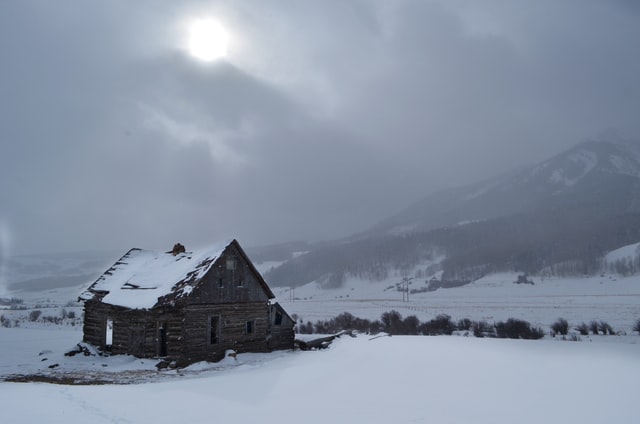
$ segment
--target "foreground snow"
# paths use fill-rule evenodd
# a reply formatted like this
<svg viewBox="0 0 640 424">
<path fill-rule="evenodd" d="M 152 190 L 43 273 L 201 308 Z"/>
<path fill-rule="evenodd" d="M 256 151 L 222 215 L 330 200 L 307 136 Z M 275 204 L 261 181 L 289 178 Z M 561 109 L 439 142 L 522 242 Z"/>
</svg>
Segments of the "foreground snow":
<svg viewBox="0 0 640 424">
<path fill-rule="evenodd" d="M 197 364 L 184 376 L 131 385 L 63 386 L 38 383 L 0 383 L 0 413 L 4 422 L 90 423 L 135 422 L 303 422 L 396 423 L 419 422 L 454 423 L 604 423 L 640 423 L 640 411 L 635 403 L 637 383 L 640 379 L 640 344 L 569 342 L 552 340 L 532 341 L 485 339 L 458 337 L 361 337 L 341 338 L 326 351 L 243 355 L 219 365 Z M 56 350 L 79 335 L 77 331 L 50 331 L 59 343 L 34 340 L 43 337 L 38 331 L 0 329 L 0 358 L 7 372 L 11 361 L 32 362 L 39 353 L 28 350 L 49 344 Z M 113 357 L 99 360 L 111 366 L 130 359 Z M 86 366 L 86 357 L 75 357 L 81 369 Z M 16 347 L 18 335 L 24 340 L 21 348 Z M 73 367 L 72 357 L 64 366 Z M 50 357 L 60 354 L 52 349 Z"/>
<path fill-rule="evenodd" d="M 2 314 L 13 322 L 20 321 L 20 328 L 0 328 L 0 379 L 17 374 L 71 375 L 74 379 L 91 378 L 139 385 L 65 386 L 37 383 L 0 383 L 0 419 L 4 422 L 94 422 L 289 422 L 322 423 L 332 422 L 375 423 L 433 422 L 438 423 L 566 423 L 640 423 L 635 390 L 640 377 L 640 337 L 631 331 L 640 310 L 640 276 L 624 278 L 608 274 L 595 277 L 535 280 L 535 285 L 515 285 L 516 274 L 494 274 L 460 288 L 413 294 L 409 302 L 402 302 L 402 294 L 392 289 L 397 277 L 378 284 L 353 280 L 336 290 L 321 290 L 314 283 L 295 290 L 296 301 L 291 301 L 288 288 L 275 290 L 287 310 L 305 321 L 331 318 L 346 311 L 365 318 L 378 319 L 382 313 L 392 309 L 427 320 L 440 313 L 490 322 L 512 318 L 524 319 L 547 330 L 558 316 L 568 319 L 572 328 L 583 321 L 605 320 L 627 336 L 584 336 L 579 343 L 548 339 L 538 341 L 483 339 L 460 337 L 420 337 L 342 338 L 326 351 L 240 355 L 217 364 L 201 363 L 180 371 L 155 371 L 155 360 L 142 360 L 131 357 L 64 356 L 82 337 L 81 326 L 55 325 L 25 321 L 32 309 L 43 309 L 43 315 L 59 316 L 70 295 L 67 291 L 46 292 L 54 307 L 29 304 L 26 310 L 2 310 Z M 80 316 L 80 308 L 65 306 Z"/>
</svg>

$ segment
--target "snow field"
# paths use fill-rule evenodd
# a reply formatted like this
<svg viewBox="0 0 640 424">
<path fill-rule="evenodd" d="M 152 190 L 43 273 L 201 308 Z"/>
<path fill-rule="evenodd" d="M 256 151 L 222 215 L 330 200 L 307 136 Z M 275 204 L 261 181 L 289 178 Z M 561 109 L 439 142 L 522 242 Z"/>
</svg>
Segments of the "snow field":
<svg viewBox="0 0 640 424">
<path fill-rule="evenodd" d="M 422 321 L 429 320 L 440 314 L 450 315 L 454 321 L 464 318 L 491 322 L 502 321 L 512 318 L 524 319 L 548 332 L 549 326 L 560 317 L 567 319 L 572 328 L 582 322 L 588 323 L 593 320 L 608 322 L 615 330 L 631 334 L 633 326 L 640 317 L 640 276 L 622 277 L 607 274 L 602 276 L 578 278 L 546 278 L 532 277 L 535 285 L 515 284 L 517 273 L 492 274 L 462 287 L 411 294 L 409 302 L 402 302 L 402 292 L 386 289 L 401 279 L 397 278 L 381 282 L 364 282 L 356 279 L 347 281 L 343 289 L 323 290 L 313 283 L 294 289 L 296 301 L 290 301 L 289 288 L 275 288 L 274 292 L 285 309 L 291 314 L 295 314 L 306 322 L 333 318 L 343 312 L 349 312 L 358 317 L 378 320 L 383 312 L 395 309 L 404 316 L 415 315 Z M 421 287 L 424 283 L 413 281 L 412 289 Z"/>
<path fill-rule="evenodd" d="M 155 371 L 156 360 L 143 360 L 127 356 L 100 357 L 64 356 L 82 337 L 81 326 L 57 325 L 23 322 L 19 328 L 0 328 L 0 376 L 35 373 L 94 375 L 141 384 L 88 386 L 66 386 L 38 383 L 0 383 L 0 415 L 2 422 L 93 423 L 158 423 L 226 421 L 280 423 L 399 423 L 426 422 L 449 423 L 640 423 L 640 410 L 635 403 L 637 382 L 640 378 L 640 337 L 630 330 L 640 315 L 640 277 L 623 278 L 612 275 L 567 279 L 534 279 L 535 286 L 513 284 L 517 274 L 494 274 L 463 287 L 410 295 L 410 302 L 402 302 L 402 293 L 385 289 L 399 281 L 399 277 L 376 283 L 348 280 L 343 288 L 325 291 L 312 284 L 295 289 L 296 300 L 290 302 L 288 288 L 273 289 L 287 311 L 307 321 L 331 318 L 346 311 L 363 318 L 378 319 L 383 312 L 395 309 L 404 316 L 415 315 L 423 321 L 445 312 L 455 320 L 463 318 L 492 321 L 520 318 L 546 330 L 559 316 L 567 319 L 572 327 L 583 321 L 604 320 L 628 336 L 582 336 L 580 343 L 548 338 L 535 341 L 487 339 L 451 336 L 431 337 L 411 336 L 340 338 L 328 350 L 313 352 L 277 352 L 270 354 L 246 354 L 214 364 L 199 363 L 180 371 Z M 29 310 L 1 312 L 12 319 L 28 315 Z M 61 308 L 43 308 L 43 314 L 59 315 Z M 411 289 L 425 283 L 415 281 Z"/>
<path fill-rule="evenodd" d="M 202 423 L 212 421 L 306 423 L 344 422 L 355 423 L 399 423 L 422 422 L 455 423 L 557 423 L 578 422 L 582 424 L 607 422 L 636 423 L 640 421 L 640 411 L 635 403 L 637 382 L 640 378 L 640 345 L 484 339 L 457 337 L 422 337 L 400 336 L 375 338 L 360 336 L 354 339 L 342 336 L 326 351 L 297 352 L 251 355 L 252 360 L 242 364 L 244 354 L 239 356 L 240 365 L 227 365 L 186 378 L 121 386 L 62 386 L 38 383 L 0 383 L 0 411 L 5 422 L 37 422 L 60 423 L 78 422 L 109 423 L 181 422 Z"/>
</svg>

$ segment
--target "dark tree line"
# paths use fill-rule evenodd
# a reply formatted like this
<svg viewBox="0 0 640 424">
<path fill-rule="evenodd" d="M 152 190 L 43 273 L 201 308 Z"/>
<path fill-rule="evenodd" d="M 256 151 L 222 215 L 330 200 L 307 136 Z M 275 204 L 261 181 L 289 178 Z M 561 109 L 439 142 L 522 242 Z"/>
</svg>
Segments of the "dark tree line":
<svg viewBox="0 0 640 424">
<path fill-rule="evenodd" d="M 398 236 L 387 236 L 323 245 L 265 274 L 266 278 L 275 286 L 297 286 L 314 280 L 322 282 L 326 288 L 340 287 L 349 275 L 372 281 L 379 281 L 390 278 L 390 271 L 402 276 L 420 264 L 444 254 L 447 258 L 435 268 L 419 271 L 422 278 L 428 279 L 438 270 L 444 270 L 442 278 L 449 281 L 472 281 L 490 273 L 506 271 L 520 272 L 532 275 L 549 275 L 562 276 L 593 275 L 601 271 L 605 265 L 602 259 L 605 253 L 640 240 L 640 213 L 632 213 L 612 216 L 595 213 L 590 208 L 552 211 L 507 216 L 469 224 Z M 640 272 L 640 257 L 636 260 L 609 264 L 609 268 L 624 275 Z"/>
<path fill-rule="evenodd" d="M 640 271 L 640 255 L 636 255 L 635 258 L 622 258 L 615 261 L 609 262 L 605 262 L 604 266 L 606 270 L 612 273 L 616 273 L 624 276 L 628 276 L 636 274 Z"/>
<path fill-rule="evenodd" d="M 527 321 L 513 318 L 492 323 L 485 321 L 475 321 L 465 318 L 454 322 L 449 315 L 441 314 L 432 319 L 422 322 L 414 315 L 403 317 L 398 311 L 392 310 L 383 313 L 379 320 L 369 320 L 356 317 L 350 313 L 345 312 L 329 320 L 319 320 L 315 323 L 299 321 L 295 330 L 301 334 L 334 334 L 344 331 L 356 331 L 369 334 L 387 333 L 391 335 L 422 335 L 426 336 L 445 335 L 451 335 L 456 331 L 477 337 L 507 338 L 514 339 L 539 339 L 544 337 L 545 333 L 542 328 L 533 326 Z M 612 335 L 616 334 L 611 325 L 604 321 L 593 320 L 588 324 L 583 322 L 573 328 L 581 335 Z M 570 332 L 570 326 L 568 321 L 559 317 L 550 327 L 550 336 L 567 336 Z M 634 325 L 633 330 L 640 333 L 640 318 Z"/>
<path fill-rule="evenodd" d="M 303 334 L 333 334 L 353 330 L 371 334 L 383 332 L 393 335 L 451 335 L 455 331 L 464 331 L 477 337 L 483 337 L 537 339 L 544 337 L 544 333 L 542 329 L 532 326 L 526 321 L 515 319 L 489 324 L 485 321 L 473 321 L 466 318 L 454 323 L 449 315 L 441 314 L 428 321 L 422 322 L 413 314 L 403 318 L 399 312 L 392 310 L 382 314 L 379 320 L 371 320 L 358 318 L 347 312 L 341 314 L 329 320 L 319 320 L 314 324 L 310 322 L 305 323 L 301 322 L 297 325 L 297 332 Z"/>
<path fill-rule="evenodd" d="M 531 274 L 545 273 L 549 275 L 565 276 L 574 275 L 592 275 L 602 270 L 604 253 L 640 240 L 640 214 L 629 214 L 613 217 L 600 218 L 584 213 L 550 213 L 523 215 L 507 217 L 469 225 L 459 228 L 439 230 L 443 233 L 438 237 L 449 254 L 442 266 L 448 279 L 475 279 L 487 273 L 501 271 L 513 271 Z"/>
<path fill-rule="evenodd" d="M 265 277 L 275 286 L 296 286 L 312 281 L 321 281 L 325 288 L 340 287 L 348 275 L 371 281 L 381 281 L 387 279 L 391 270 L 396 270 L 400 272 L 407 272 L 426 260 L 440 255 L 441 251 L 422 234 L 414 234 L 403 236 L 390 236 L 374 238 L 346 243 L 323 245 L 306 254 L 287 262 L 281 266 L 266 273 Z"/>
</svg>

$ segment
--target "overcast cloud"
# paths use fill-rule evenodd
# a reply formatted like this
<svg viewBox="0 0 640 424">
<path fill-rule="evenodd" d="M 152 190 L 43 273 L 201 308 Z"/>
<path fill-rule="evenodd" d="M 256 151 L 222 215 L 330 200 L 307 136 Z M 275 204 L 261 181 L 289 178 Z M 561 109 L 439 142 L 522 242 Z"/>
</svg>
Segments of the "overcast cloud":
<svg viewBox="0 0 640 424">
<path fill-rule="evenodd" d="M 168 250 L 177 240 L 194 247 L 235 236 L 245 246 L 293 240 L 320 240 L 345 236 L 364 229 L 435 190 L 461 185 L 548 157 L 610 127 L 631 138 L 640 138 L 640 9 L 634 1 L 563 0 L 515 1 L 273 1 L 55 1 L 5 0 L 0 7 L 0 255 L 37 252 L 124 249 L 134 246 Z M 187 21 L 204 16 L 217 17 L 231 34 L 228 58 L 207 64 L 191 58 L 184 48 Z"/>
</svg>

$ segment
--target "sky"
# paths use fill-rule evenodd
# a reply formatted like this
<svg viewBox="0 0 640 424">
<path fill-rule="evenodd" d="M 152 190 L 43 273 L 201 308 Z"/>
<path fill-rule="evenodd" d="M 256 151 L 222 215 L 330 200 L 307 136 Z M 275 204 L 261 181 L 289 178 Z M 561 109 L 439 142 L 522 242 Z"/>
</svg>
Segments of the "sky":
<svg viewBox="0 0 640 424">
<path fill-rule="evenodd" d="M 611 128 L 628 137 L 640 138 L 640 5 L 632 0 L 500 0 L 305 1 L 255 0 L 215 1 L 141 1 L 7 0 L 0 2 L 0 255 L 101 250 L 123 251 L 133 246 L 168 250 L 178 241 L 192 248 L 235 237 L 246 247 L 295 240 L 317 241 L 343 237 L 363 230 L 433 192 L 481 180 L 511 169 L 540 161 Z M 206 63 L 190 55 L 186 40 L 191 21 L 214 17 L 229 34 L 228 56 Z"/>
</svg>

